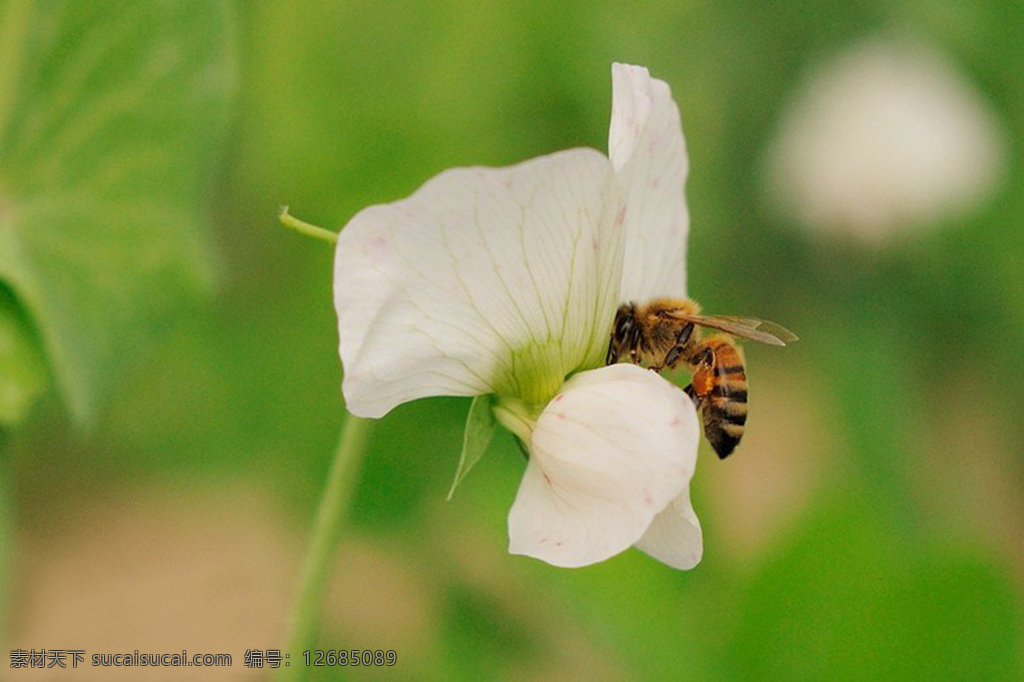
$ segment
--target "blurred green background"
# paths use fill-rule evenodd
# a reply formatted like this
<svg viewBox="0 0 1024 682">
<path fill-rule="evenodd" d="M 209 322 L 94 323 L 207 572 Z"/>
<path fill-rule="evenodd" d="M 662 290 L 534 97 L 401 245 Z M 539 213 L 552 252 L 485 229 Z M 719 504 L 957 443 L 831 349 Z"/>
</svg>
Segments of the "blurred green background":
<svg viewBox="0 0 1024 682">
<path fill-rule="evenodd" d="M 298 566 L 344 415 L 331 295 L 332 248 L 279 227 L 277 208 L 336 230 L 363 206 L 402 198 L 440 170 L 461 165 L 504 165 L 575 145 L 606 149 L 612 61 L 642 64 L 671 85 L 682 114 L 690 157 L 690 291 L 709 311 L 763 316 L 794 329 L 802 341 L 788 349 L 748 348 L 752 411 L 744 444 L 723 463 L 703 443 L 693 496 L 705 533 L 705 560 L 691 573 L 674 571 L 633 550 L 593 568 L 566 570 L 506 554 L 506 518 L 524 465 L 511 437 L 502 433 L 448 504 L 444 499 L 457 463 L 468 399 L 429 399 L 400 407 L 374 427 L 326 608 L 322 648 L 397 649 L 398 667 L 360 673 L 408 679 L 1021 679 L 1024 675 L 1024 392 L 1024 50 L 1024 11 L 1018 1 L 919 0 L 801 3 L 653 2 L 629 9 L 617 3 L 317 2 L 34 4 L 8 0 L 0 9 L 0 143 L 0 410 L 3 452 L 4 648 L 229 651 L 238 677 L 245 648 L 283 649 Z M 774 207 L 764 188 L 766 160 L 791 98 L 808 73 L 867 38 L 927 43 L 963 76 L 1000 124 L 1003 164 L 991 195 L 972 209 L 880 242 L 816 230 Z"/>
</svg>

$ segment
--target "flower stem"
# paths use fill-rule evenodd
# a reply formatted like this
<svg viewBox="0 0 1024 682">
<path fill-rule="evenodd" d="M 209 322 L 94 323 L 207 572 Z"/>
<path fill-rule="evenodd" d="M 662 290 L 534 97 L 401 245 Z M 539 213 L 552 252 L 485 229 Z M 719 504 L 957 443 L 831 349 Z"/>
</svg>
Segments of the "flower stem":
<svg viewBox="0 0 1024 682">
<path fill-rule="evenodd" d="M 326 585 L 341 527 L 354 490 L 360 463 L 364 452 L 371 421 L 349 415 L 343 427 L 338 448 L 331 466 L 316 518 L 302 572 L 298 595 L 293 613 L 291 634 L 289 641 L 290 666 L 280 668 L 279 680 L 297 681 L 305 677 L 307 669 L 301 657 L 301 652 L 311 647 L 321 621 Z"/>
<path fill-rule="evenodd" d="M 279 220 L 283 225 L 300 233 L 331 243 L 336 243 L 338 238 L 337 233 L 331 231 L 298 219 L 290 215 L 288 206 L 283 206 L 279 213 Z"/>
</svg>

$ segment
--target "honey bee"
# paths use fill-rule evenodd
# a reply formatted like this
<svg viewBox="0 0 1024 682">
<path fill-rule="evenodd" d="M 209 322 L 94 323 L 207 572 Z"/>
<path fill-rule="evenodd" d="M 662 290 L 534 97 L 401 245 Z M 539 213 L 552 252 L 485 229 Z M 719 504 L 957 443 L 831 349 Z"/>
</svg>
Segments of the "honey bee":
<svg viewBox="0 0 1024 682">
<path fill-rule="evenodd" d="M 692 382 L 684 389 L 701 413 L 705 436 L 721 459 L 732 453 L 742 437 L 747 417 L 747 400 L 748 388 L 742 351 L 729 335 L 780 346 L 796 341 L 798 337 L 779 325 L 756 318 L 700 315 L 700 305 L 691 299 L 658 298 L 641 305 L 631 302 L 619 307 L 613 324 L 606 362 L 609 366 L 627 355 L 630 362 L 658 372 L 665 368 L 672 369 L 682 362 L 692 371 Z M 725 332 L 702 339 L 698 327 L 707 327 Z"/>
</svg>

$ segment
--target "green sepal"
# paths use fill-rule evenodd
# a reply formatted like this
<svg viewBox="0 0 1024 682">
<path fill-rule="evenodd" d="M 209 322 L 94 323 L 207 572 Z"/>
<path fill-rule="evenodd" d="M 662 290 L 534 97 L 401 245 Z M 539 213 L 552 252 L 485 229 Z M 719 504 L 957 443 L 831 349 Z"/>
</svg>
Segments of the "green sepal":
<svg viewBox="0 0 1024 682">
<path fill-rule="evenodd" d="M 451 487 L 446 499 L 451 500 L 455 490 L 471 469 L 481 458 L 486 450 L 493 436 L 497 423 L 492 410 L 492 395 L 476 396 L 471 404 L 466 423 L 463 440 L 463 446 L 457 470 Z"/>
</svg>

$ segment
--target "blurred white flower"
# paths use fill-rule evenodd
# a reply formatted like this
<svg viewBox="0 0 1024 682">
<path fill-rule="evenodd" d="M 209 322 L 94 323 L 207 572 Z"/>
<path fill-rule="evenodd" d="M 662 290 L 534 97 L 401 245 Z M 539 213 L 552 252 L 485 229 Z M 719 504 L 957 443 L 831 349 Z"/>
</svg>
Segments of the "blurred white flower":
<svg viewBox="0 0 1024 682">
<path fill-rule="evenodd" d="M 927 226 L 970 210 L 990 195 L 1003 168 L 1004 156 L 1000 125 L 978 91 L 939 54 L 917 44 L 871 39 L 815 69 L 801 86 L 783 114 L 777 139 L 770 147 L 767 166 L 768 190 L 776 202 L 809 228 L 850 232 L 868 241 L 877 241 L 908 229 Z"/>
<path fill-rule="evenodd" d="M 379 418 L 401 403 L 427 396 L 495 396 L 494 416 L 525 443 L 531 455 L 509 518 L 510 550 L 562 566 L 580 566 L 604 560 L 634 545 L 672 566 L 689 569 L 699 561 L 702 550 L 700 528 L 689 501 L 689 484 L 695 465 L 699 429 L 689 397 L 654 373 L 629 364 L 602 368 L 615 309 L 622 300 L 685 295 L 685 254 L 689 220 L 682 192 L 688 165 L 678 112 L 667 85 L 639 66 L 613 65 L 613 100 L 609 158 L 592 149 L 573 149 L 533 159 L 509 168 L 469 168 L 444 171 L 406 199 L 361 210 L 340 233 L 335 259 L 334 292 L 344 373 L 343 392 L 352 414 Z"/>
</svg>

